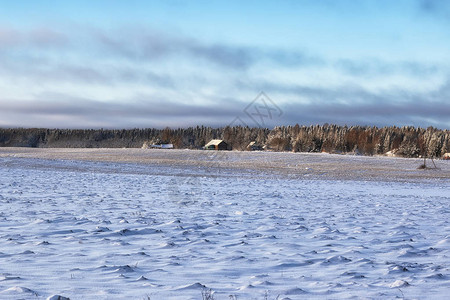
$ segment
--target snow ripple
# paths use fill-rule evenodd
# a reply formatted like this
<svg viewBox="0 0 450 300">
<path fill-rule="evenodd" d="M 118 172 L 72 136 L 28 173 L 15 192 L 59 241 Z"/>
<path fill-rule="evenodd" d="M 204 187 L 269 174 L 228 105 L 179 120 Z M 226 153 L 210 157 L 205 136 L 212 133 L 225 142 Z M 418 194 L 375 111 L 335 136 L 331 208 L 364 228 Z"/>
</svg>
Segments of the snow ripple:
<svg viewBox="0 0 450 300">
<path fill-rule="evenodd" d="M 262 299 L 267 292 L 271 298 L 287 299 L 310 298 L 422 298 L 445 299 L 450 281 L 450 222 L 449 197 L 450 183 L 427 181 L 411 183 L 326 180 L 308 180 L 286 177 L 254 177 L 224 170 L 198 177 L 196 184 L 189 184 L 189 193 L 182 189 L 186 179 L 183 168 L 167 169 L 161 174 L 134 173 L 131 165 L 83 162 L 82 171 L 72 169 L 76 162 L 45 161 L 45 167 L 29 168 L 26 163 L 5 164 L 0 170 L 0 273 L 0 299 L 142 299 L 148 296 L 153 299 L 199 299 L 202 293 L 211 289 L 215 299 L 228 299 L 235 296 L 239 299 L 255 298 Z M 179 181 L 180 189 L 172 188 Z"/>
</svg>

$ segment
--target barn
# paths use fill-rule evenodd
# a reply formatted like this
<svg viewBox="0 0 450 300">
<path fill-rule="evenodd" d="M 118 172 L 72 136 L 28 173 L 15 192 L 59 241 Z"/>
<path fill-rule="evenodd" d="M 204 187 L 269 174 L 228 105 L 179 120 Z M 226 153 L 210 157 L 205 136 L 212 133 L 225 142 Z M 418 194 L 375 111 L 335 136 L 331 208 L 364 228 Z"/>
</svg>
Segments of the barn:
<svg viewBox="0 0 450 300">
<path fill-rule="evenodd" d="M 228 150 L 228 144 L 222 140 L 216 139 L 214 139 L 212 140 L 204 146 L 204 149 L 209 150 Z"/>
<path fill-rule="evenodd" d="M 256 142 L 257 141 L 253 141 L 251 142 L 250 142 L 246 149 L 250 151 L 259 151 L 263 150 L 263 147 Z"/>
</svg>

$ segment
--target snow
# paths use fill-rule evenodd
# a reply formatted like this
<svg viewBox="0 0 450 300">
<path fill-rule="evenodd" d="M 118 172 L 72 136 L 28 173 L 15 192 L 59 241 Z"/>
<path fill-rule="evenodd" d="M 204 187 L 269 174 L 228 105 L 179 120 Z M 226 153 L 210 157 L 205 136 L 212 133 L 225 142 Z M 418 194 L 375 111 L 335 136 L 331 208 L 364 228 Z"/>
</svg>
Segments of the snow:
<svg viewBox="0 0 450 300">
<path fill-rule="evenodd" d="M 0 299 L 148 299 L 201 299 L 203 291 L 210 289 L 215 299 L 230 299 L 230 295 L 243 299 L 275 299 L 332 298 L 365 298 L 446 299 L 450 285 L 450 193 L 450 182 L 446 174 L 447 162 L 438 162 L 444 173 L 419 173 L 411 168 L 401 181 L 393 167 L 385 179 L 374 175 L 375 171 L 362 169 L 354 175 L 336 176 L 336 161 L 343 160 L 349 164 L 363 162 L 388 170 L 391 162 L 398 166 L 409 162 L 394 158 L 353 158 L 322 155 L 314 156 L 290 154 L 264 153 L 264 161 L 260 162 L 261 154 L 229 154 L 228 161 L 240 167 L 216 168 L 180 163 L 168 156 L 169 163 L 126 161 L 34 158 L 6 155 L 0 156 Z M 277 169 L 245 167 L 247 158 L 265 165 L 271 156 L 282 166 L 293 165 Z M 178 155 L 177 150 L 167 150 L 172 155 Z M 422 178 L 417 174 L 432 174 Z"/>
</svg>

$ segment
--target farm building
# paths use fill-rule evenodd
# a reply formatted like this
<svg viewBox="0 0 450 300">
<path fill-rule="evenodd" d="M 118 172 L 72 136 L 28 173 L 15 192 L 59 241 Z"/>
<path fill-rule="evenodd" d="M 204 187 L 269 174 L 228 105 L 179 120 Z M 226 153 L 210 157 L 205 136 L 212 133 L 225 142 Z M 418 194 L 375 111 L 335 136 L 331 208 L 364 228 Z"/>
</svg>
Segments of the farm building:
<svg viewBox="0 0 450 300">
<path fill-rule="evenodd" d="M 228 144 L 222 140 L 214 139 L 212 140 L 204 146 L 204 149 L 209 150 L 227 150 L 228 148 Z"/>
<path fill-rule="evenodd" d="M 251 141 L 247 147 L 247 150 L 252 151 L 258 151 L 263 150 L 263 147 L 255 142 L 256 141 L 252 141 L 252 143 Z"/>
<path fill-rule="evenodd" d="M 450 153 L 446 153 L 443 155 L 443 159 L 446 160 L 450 160 Z"/>
<path fill-rule="evenodd" d="M 164 149 L 171 149 L 175 148 L 173 146 L 173 144 L 153 144 L 152 143 L 151 148 Z"/>
</svg>

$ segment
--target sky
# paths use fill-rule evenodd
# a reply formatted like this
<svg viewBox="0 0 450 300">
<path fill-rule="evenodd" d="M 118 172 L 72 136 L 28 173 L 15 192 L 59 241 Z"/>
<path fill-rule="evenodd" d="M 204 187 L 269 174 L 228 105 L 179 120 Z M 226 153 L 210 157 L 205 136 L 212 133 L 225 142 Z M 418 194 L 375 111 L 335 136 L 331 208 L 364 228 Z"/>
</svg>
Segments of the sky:
<svg viewBox="0 0 450 300">
<path fill-rule="evenodd" d="M 81 128 L 172 128 L 202 125 L 217 127 L 231 125 L 259 126 L 332 124 L 347 125 L 436 127 L 450 130 L 450 0 L 368 0 L 192 1 L 171 0 L 161 1 L 104 1 L 0 0 L 0 127 Z"/>
</svg>

